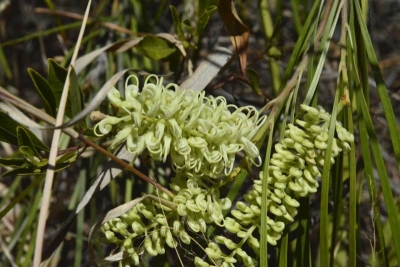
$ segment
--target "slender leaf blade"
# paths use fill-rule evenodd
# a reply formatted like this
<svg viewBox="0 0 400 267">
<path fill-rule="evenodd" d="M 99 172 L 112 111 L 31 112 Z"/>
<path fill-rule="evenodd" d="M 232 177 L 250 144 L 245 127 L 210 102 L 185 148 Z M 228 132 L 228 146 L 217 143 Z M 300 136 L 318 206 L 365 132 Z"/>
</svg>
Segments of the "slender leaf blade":
<svg viewBox="0 0 400 267">
<path fill-rule="evenodd" d="M 47 80 L 37 72 L 35 70 L 28 68 L 28 72 L 34 84 L 34 86 L 39 96 L 40 96 L 44 106 L 44 108 L 48 114 L 54 117 L 56 114 L 56 102 L 53 90 Z"/>
<path fill-rule="evenodd" d="M 358 1 L 354 1 L 358 21 L 360 26 L 361 32 L 365 46 L 368 57 L 371 64 L 371 68 L 377 85 L 377 89 L 382 105 L 383 110 L 386 118 L 388 127 L 389 127 L 390 139 L 392 141 L 394 152 L 396 158 L 398 170 L 400 171 L 400 132 L 399 128 L 388 93 L 388 90 L 386 86 L 381 72 L 379 66 L 372 42 L 368 33 L 368 30 L 366 26 L 364 21 L 362 12 Z M 398 253 L 398 258 L 400 263 L 400 256 Z M 400 246 L 397 252 L 400 253 Z"/>
</svg>

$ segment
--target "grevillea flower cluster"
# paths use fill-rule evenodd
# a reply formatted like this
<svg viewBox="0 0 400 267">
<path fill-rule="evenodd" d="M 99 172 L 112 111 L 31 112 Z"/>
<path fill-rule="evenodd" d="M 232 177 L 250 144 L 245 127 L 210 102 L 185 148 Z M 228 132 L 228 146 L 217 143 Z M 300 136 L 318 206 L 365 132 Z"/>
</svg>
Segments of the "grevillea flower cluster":
<svg viewBox="0 0 400 267">
<path fill-rule="evenodd" d="M 127 255 L 122 262 L 124 266 L 139 265 L 139 256 L 144 251 L 153 256 L 165 253 L 165 245 L 171 248 L 175 248 L 180 243 L 188 245 L 192 241 L 188 231 L 205 234 L 207 230 L 207 225 L 215 224 L 223 227 L 223 220 L 222 211 L 227 210 L 231 208 L 231 200 L 224 198 L 220 199 L 219 190 L 215 188 L 202 188 L 192 179 L 188 179 L 180 172 L 176 177 L 172 179 L 171 187 L 176 195 L 172 198 L 164 193 L 160 193 L 155 200 L 147 199 L 138 204 L 129 212 L 102 225 L 102 230 L 108 242 L 120 246 L 120 250 Z M 161 198 L 169 203 L 168 206 L 162 204 L 158 201 Z"/>
<path fill-rule="evenodd" d="M 112 148 L 126 141 L 127 150 L 133 154 L 138 155 L 147 149 L 153 159 L 165 161 L 170 154 L 175 172 L 183 172 L 189 177 L 205 176 L 214 178 L 218 178 L 222 175 L 227 175 L 232 171 L 236 153 L 243 151 L 248 159 L 257 165 L 261 164 L 258 148 L 250 141 L 266 119 L 266 116 L 260 116 L 257 110 L 250 106 L 238 108 L 234 105 L 228 105 L 224 97 L 205 96 L 204 92 L 190 90 L 178 91 L 179 87 L 175 84 L 169 84 L 164 87 L 162 83 L 162 78 L 152 75 L 147 77 L 140 93 L 138 78 L 133 75 L 126 80 L 125 89 L 125 98 L 121 97 L 119 91 L 114 88 L 108 94 L 108 98 L 112 105 L 117 108 L 117 116 L 108 116 L 95 125 L 94 130 L 96 135 L 103 136 L 110 133 L 115 125 L 118 132 L 110 148 Z"/>
<path fill-rule="evenodd" d="M 318 109 L 301 105 L 301 109 L 307 113 L 304 116 L 303 120 L 296 120 L 294 124 L 289 124 L 287 129 L 284 134 L 284 138 L 275 146 L 275 152 L 270 161 L 268 180 L 268 197 L 269 201 L 267 205 L 268 212 L 267 217 L 267 241 L 274 246 L 280 238 L 285 227 L 288 223 L 293 222 L 300 204 L 296 199 L 300 197 L 304 197 L 316 192 L 319 185 L 317 179 L 321 177 L 321 172 L 324 166 L 324 162 L 325 152 L 328 147 L 328 126 L 330 115 L 320 107 Z M 259 223 L 263 179 L 264 173 L 260 172 L 260 179 L 254 181 L 253 189 L 243 196 L 246 202 L 238 202 L 235 209 L 230 212 L 235 219 L 225 218 L 225 227 L 228 221 L 242 231 L 252 225 Z M 334 159 L 342 150 L 346 151 L 350 150 L 350 145 L 354 140 L 354 136 L 343 127 L 340 122 L 336 122 L 335 132 L 335 136 L 332 143 L 331 160 L 333 165 Z M 236 229 L 230 232 L 235 233 Z"/>
<path fill-rule="evenodd" d="M 228 105 L 223 97 L 206 97 L 204 93 L 190 90 L 179 92 L 177 84 L 170 84 L 164 87 L 161 80 L 152 74 L 146 79 L 141 93 L 137 77 L 132 75 L 127 79 L 125 87 L 125 98 L 121 98 L 119 92 L 115 89 L 108 94 L 108 98 L 117 111 L 117 115 L 103 118 L 95 127 L 95 133 L 100 136 L 108 134 L 115 128 L 117 134 L 111 146 L 114 147 L 124 142 L 131 153 L 138 155 L 146 149 L 153 159 L 165 161 L 169 155 L 176 173 L 169 186 L 172 195 L 160 192 L 145 199 L 125 214 L 102 225 L 101 229 L 108 242 L 117 245 L 124 256 L 122 262 L 123 266 L 140 265 L 140 255 L 146 253 L 152 256 L 165 253 L 165 247 L 175 248 L 193 243 L 193 233 L 198 233 L 203 237 L 211 224 L 225 229 L 224 235 L 215 235 L 212 240 L 203 240 L 208 244 L 203 248 L 208 258 L 194 256 L 194 265 L 201 267 L 217 266 L 232 267 L 240 262 L 247 267 L 257 266 L 260 244 L 258 240 L 262 215 L 267 217 L 267 241 L 272 245 L 276 245 L 287 225 L 294 221 L 299 205 L 298 198 L 307 196 L 317 191 L 319 178 L 324 167 L 325 152 L 328 147 L 330 115 L 321 108 L 314 108 L 301 105 L 304 116 L 288 126 L 281 141 L 275 145 L 275 151 L 271 157 L 269 171 L 265 178 L 262 171 L 254 183 L 252 189 L 243 196 L 243 201 L 238 201 L 231 211 L 231 216 L 224 217 L 222 212 L 231 209 L 231 200 L 220 196 L 220 180 L 213 179 L 232 172 L 236 152 L 244 151 L 247 159 L 256 164 L 260 164 L 259 151 L 251 140 L 265 121 L 266 116 L 260 116 L 254 107 L 239 108 L 233 105 Z M 331 163 L 340 152 L 349 150 L 354 137 L 337 121 L 331 149 Z M 268 193 L 267 214 L 261 214 L 262 187 L 265 181 L 268 185 Z M 243 248 L 245 244 L 252 248 L 253 253 Z M 196 240 L 196 245 L 202 243 Z M 133 84 L 128 84 L 133 79 Z"/>
</svg>

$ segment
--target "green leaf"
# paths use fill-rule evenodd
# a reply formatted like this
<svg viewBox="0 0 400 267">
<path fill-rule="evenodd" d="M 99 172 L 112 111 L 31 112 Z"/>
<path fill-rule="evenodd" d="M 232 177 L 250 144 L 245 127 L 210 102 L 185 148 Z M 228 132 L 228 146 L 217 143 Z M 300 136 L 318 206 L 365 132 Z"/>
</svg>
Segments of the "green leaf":
<svg viewBox="0 0 400 267">
<path fill-rule="evenodd" d="M 151 59 L 156 60 L 164 59 L 176 51 L 176 49 L 174 45 L 168 42 L 164 39 L 159 38 L 155 36 L 146 36 L 136 47 L 139 51 L 141 53 L 145 56 Z"/>
<path fill-rule="evenodd" d="M 52 59 L 48 59 L 48 67 L 49 65 L 48 74 L 48 81 L 53 91 L 55 97 L 56 105 L 59 106 L 64 84 L 67 76 L 67 70 L 59 65 L 59 64 Z M 66 110 L 68 110 L 68 108 L 70 113 L 70 106 L 68 102 Z M 68 117 L 72 114 L 67 114 Z"/>
<path fill-rule="evenodd" d="M 26 166 L 22 166 L 18 168 L 12 170 L 6 171 L 3 175 L 4 177 L 9 176 L 15 176 L 19 175 L 21 176 L 34 175 L 43 174 L 47 171 L 46 170 L 44 167 L 43 170 L 33 165 L 28 165 Z"/>
<path fill-rule="evenodd" d="M 7 78 L 11 80 L 12 78 L 12 73 L 5 56 L 4 53 L 2 46 L 0 46 L 0 65 L 4 71 Z"/>
<path fill-rule="evenodd" d="M 15 145 L 19 146 L 18 142 L 17 133 L 17 128 L 20 127 L 24 128 L 24 129 L 34 145 L 36 149 L 47 151 L 49 151 L 49 149 L 40 139 L 36 137 L 37 136 L 20 124 L 12 119 L 12 118 L 8 116 L 8 114 L 2 111 L 0 111 L 0 141 L 1 141 Z"/>
<path fill-rule="evenodd" d="M 35 153 L 33 151 L 30 147 L 26 146 L 20 146 L 18 150 L 29 160 L 29 162 L 33 163 L 36 167 L 39 161 L 36 160 L 34 156 Z"/>
<path fill-rule="evenodd" d="M 8 171 L 3 174 L 3 176 L 7 176 L 26 175 L 34 175 L 45 174 L 47 170 L 47 164 L 39 167 L 33 164 L 25 164 L 25 165 L 15 169 Z M 69 162 L 64 162 L 60 163 L 57 163 L 55 167 L 55 172 L 58 172 L 70 166 L 72 164 Z"/>
<path fill-rule="evenodd" d="M 71 71 L 70 78 L 70 87 L 68 101 L 69 99 L 71 110 L 71 118 L 75 117 L 77 115 L 82 111 L 83 107 L 84 104 L 82 91 L 79 85 L 77 77 L 75 72 L 73 68 Z M 87 128 L 85 123 L 83 122 L 85 121 L 81 121 L 78 125 L 83 128 Z"/>
<path fill-rule="evenodd" d="M 379 63 L 375 53 L 373 45 L 369 35 L 367 27 L 364 22 L 361 9 L 358 2 L 355 1 L 355 5 L 356 9 L 358 22 L 360 26 L 361 33 L 365 46 L 368 58 L 371 64 L 371 69 L 376 82 L 378 92 L 389 130 L 390 135 L 390 139 L 392 143 L 398 169 L 400 172 L 400 133 L 398 125 L 391 102 L 386 85 L 383 78 L 381 71 L 379 67 Z M 400 244 L 400 242 L 397 249 L 400 254 Z M 400 255 L 398 257 L 400 262 Z"/>
<path fill-rule="evenodd" d="M 203 14 L 209 12 L 207 11 L 213 7 L 217 8 L 216 7 L 218 4 L 218 0 L 199 0 L 199 14 Z"/>
<path fill-rule="evenodd" d="M 44 107 L 45 111 L 50 115 L 54 117 L 56 116 L 56 103 L 55 96 L 52 89 L 50 85 L 44 77 L 34 70 L 30 68 L 29 67 L 28 72 L 34 84 L 34 86 L 42 100 Z"/>
<path fill-rule="evenodd" d="M 10 167 L 21 167 L 26 162 L 24 158 L 0 158 L 0 165 Z"/>
<path fill-rule="evenodd" d="M 60 103 L 60 101 L 62 94 L 65 81 L 66 80 L 68 71 L 52 59 L 48 59 L 49 70 L 48 73 L 48 81 L 54 93 L 57 107 Z M 84 103 L 83 99 L 83 95 L 77 79 L 76 72 L 72 70 L 70 78 L 70 88 L 68 100 L 66 105 L 65 114 L 70 118 L 75 117 L 83 108 Z M 82 123 L 81 127 L 86 128 Z"/>
<path fill-rule="evenodd" d="M 174 27 L 175 27 L 175 31 L 179 39 L 183 42 L 185 39 L 184 33 L 181 22 L 180 17 L 178 13 L 178 12 L 175 7 L 171 5 L 170 8 L 173 21 Z"/>
<path fill-rule="evenodd" d="M 261 90 L 259 86 L 259 76 L 257 72 L 251 69 L 247 69 L 246 72 L 246 74 L 247 76 L 253 91 L 258 95 L 261 96 L 262 94 Z"/>
<path fill-rule="evenodd" d="M 192 26 L 191 24 L 191 20 L 187 19 L 184 19 L 182 22 L 182 26 L 184 26 L 184 28 L 188 31 L 186 32 L 190 35 L 194 35 L 195 34 L 195 30 Z"/>
<path fill-rule="evenodd" d="M 76 150 L 68 152 L 63 155 L 57 160 L 57 164 L 66 163 L 70 164 L 76 161 L 78 155 Z"/>
<path fill-rule="evenodd" d="M 36 149 L 27 131 L 22 127 L 17 127 L 17 133 L 18 145 L 21 147 L 19 148 L 24 147 L 29 148 L 29 149 L 32 153 L 32 158 L 35 156 L 41 159 L 41 155 L 40 154 Z M 20 150 L 21 153 L 25 153 L 23 152 Z"/>
<path fill-rule="evenodd" d="M 197 35 L 200 35 L 203 31 L 207 25 L 211 16 L 212 16 L 217 9 L 217 6 L 215 5 L 211 5 L 213 6 L 209 6 L 202 14 L 199 19 L 197 23 L 196 32 Z M 200 2 L 202 2 L 201 0 Z"/>
</svg>

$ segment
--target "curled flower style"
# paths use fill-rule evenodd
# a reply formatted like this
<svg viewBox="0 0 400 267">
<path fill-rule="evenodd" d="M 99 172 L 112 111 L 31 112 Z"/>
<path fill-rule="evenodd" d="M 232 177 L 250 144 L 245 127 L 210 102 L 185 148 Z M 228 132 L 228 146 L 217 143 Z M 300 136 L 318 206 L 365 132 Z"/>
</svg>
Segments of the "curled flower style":
<svg viewBox="0 0 400 267">
<path fill-rule="evenodd" d="M 152 75 L 147 77 L 141 92 L 139 92 L 139 81 L 135 75 L 130 75 L 126 81 L 125 86 L 125 98 L 122 98 L 117 89 L 112 89 L 108 94 L 108 99 L 118 110 L 117 116 L 108 116 L 95 125 L 94 130 L 96 135 L 101 136 L 109 134 L 115 125 L 119 130 L 111 146 L 113 148 L 126 141 L 127 151 L 137 155 L 147 149 L 152 158 L 165 161 L 169 154 L 172 158 L 174 171 L 186 173 L 187 177 L 195 177 L 206 176 L 215 178 L 232 173 L 236 153 L 243 150 L 248 160 L 257 165 L 261 164 L 259 150 L 251 140 L 265 121 L 267 116 L 260 116 L 257 110 L 250 106 L 238 108 L 234 105 L 228 105 L 225 98 L 219 97 L 205 96 L 205 93 L 191 90 L 178 91 L 179 87 L 175 84 L 162 85 L 162 78 Z"/>
</svg>

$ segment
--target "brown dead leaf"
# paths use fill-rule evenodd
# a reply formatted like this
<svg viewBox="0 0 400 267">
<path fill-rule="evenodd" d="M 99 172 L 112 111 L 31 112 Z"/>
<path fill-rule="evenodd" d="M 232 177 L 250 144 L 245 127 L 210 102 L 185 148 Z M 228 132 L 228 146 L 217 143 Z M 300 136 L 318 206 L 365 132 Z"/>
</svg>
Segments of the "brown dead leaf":
<svg viewBox="0 0 400 267">
<path fill-rule="evenodd" d="M 246 72 L 247 52 L 250 33 L 248 27 L 242 22 L 237 13 L 232 0 L 220 0 L 218 6 L 218 11 L 226 26 L 228 30 L 232 44 L 235 49 L 238 56 L 241 73 L 246 78 Z"/>
</svg>

